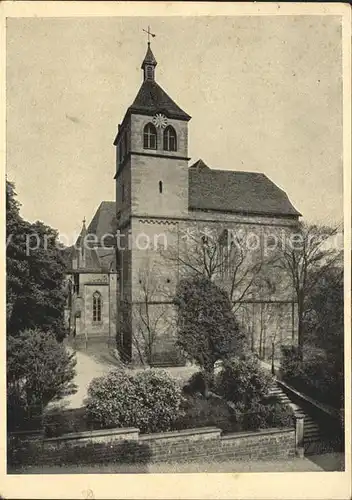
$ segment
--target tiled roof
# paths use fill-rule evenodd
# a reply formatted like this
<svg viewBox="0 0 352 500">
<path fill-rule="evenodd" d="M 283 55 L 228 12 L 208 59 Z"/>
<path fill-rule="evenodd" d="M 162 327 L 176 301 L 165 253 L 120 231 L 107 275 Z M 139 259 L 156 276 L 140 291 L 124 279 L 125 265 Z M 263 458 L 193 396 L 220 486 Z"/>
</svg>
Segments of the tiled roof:
<svg viewBox="0 0 352 500">
<path fill-rule="evenodd" d="M 116 270 L 116 265 L 115 250 L 112 248 L 86 248 L 86 253 L 85 260 L 86 258 L 85 266 L 85 270 L 99 270 L 103 271 Z"/>
<path fill-rule="evenodd" d="M 137 113 L 154 115 L 157 112 L 162 112 L 170 118 L 185 120 L 189 121 L 191 117 L 180 108 L 157 83 L 151 80 L 145 80 L 142 84 L 136 97 L 132 105 L 130 106 L 128 111 Z"/>
<path fill-rule="evenodd" d="M 297 217 L 301 215 L 293 206 L 285 192 L 278 187 L 262 173 L 210 169 L 202 160 L 199 160 L 189 168 L 189 210 L 208 210 L 248 214 L 293 216 Z"/>
<path fill-rule="evenodd" d="M 87 234 L 93 234 L 97 236 L 100 241 L 103 236 L 116 232 L 116 228 L 114 224 L 116 207 L 115 202 L 111 201 L 103 201 L 100 205 L 87 229 Z M 104 241 L 105 246 L 108 246 L 108 242 L 112 239 L 106 237 Z"/>
<path fill-rule="evenodd" d="M 87 236 L 85 243 L 85 263 L 84 270 L 100 271 L 116 270 L 116 257 L 114 247 L 114 239 L 112 235 L 116 232 L 115 221 L 115 202 L 103 201 L 98 208 L 91 222 L 86 229 L 84 224 L 80 234 L 74 246 L 70 248 L 71 258 L 70 266 L 74 257 L 79 258 L 81 241 Z M 96 235 L 99 243 L 98 244 L 88 235 Z M 83 268 L 78 263 L 79 269 Z"/>
</svg>

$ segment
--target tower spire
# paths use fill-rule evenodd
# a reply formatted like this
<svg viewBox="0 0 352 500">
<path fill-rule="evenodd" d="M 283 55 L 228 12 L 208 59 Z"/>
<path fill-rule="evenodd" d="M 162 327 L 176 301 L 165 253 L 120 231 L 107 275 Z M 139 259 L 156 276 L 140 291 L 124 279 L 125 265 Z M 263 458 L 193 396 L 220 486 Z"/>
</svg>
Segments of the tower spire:
<svg viewBox="0 0 352 500">
<path fill-rule="evenodd" d="M 148 35 L 147 50 L 146 54 L 141 66 L 141 69 L 143 69 L 144 75 L 144 81 L 148 80 L 149 81 L 154 81 L 155 79 L 155 68 L 157 64 L 157 62 L 154 56 L 150 46 L 150 36 L 155 37 L 156 35 L 150 31 L 149 25 L 147 30 L 142 29 Z"/>
</svg>

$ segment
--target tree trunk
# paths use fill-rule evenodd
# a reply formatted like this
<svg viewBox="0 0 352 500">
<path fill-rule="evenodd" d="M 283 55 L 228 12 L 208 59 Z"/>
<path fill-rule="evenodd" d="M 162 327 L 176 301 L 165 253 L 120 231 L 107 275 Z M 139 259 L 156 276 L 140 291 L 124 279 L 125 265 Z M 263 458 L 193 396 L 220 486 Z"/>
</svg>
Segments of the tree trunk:
<svg viewBox="0 0 352 500">
<path fill-rule="evenodd" d="M 205 387 L 204 396 L 209 399 L 209 392 L 213 389 L 214 383 L 214 364 L 210 363 L 205 366 L 204 367 L 204 377 Z"/>
<path fill-rule="evenodd" d="M 303 305 L 303 300 L 300 296 L 298 299 L 298 349 L 301 360 L 303 360 L 304 335 L 303 314 L 304 310 Z"/>
</svg>

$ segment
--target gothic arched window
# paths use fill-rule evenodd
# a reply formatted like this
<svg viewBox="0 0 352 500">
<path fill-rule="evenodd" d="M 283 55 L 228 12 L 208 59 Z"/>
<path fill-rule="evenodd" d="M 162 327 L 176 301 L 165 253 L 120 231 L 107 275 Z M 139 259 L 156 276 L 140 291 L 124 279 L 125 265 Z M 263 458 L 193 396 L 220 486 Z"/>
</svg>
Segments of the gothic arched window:
<svg viewBox="0 0 352 500">
<path fill-rule="evenodd" d="M 175 129 L 172 126 L 168 126 L 164 131 L 163 140 L 163 149 L 166 151 L 176 151 L 177 149 L 177 137 Z"/>
<path fill-rule="evenodd" d="M 101 295 L 97 290 L 93 295 L 93 322 L 101 322 L 102 320 L 102 299 Z"/>
<path fill-rule="evenodd" d="M 144 149 L 157 149 L 157 134 L 155 126 L 151 123 L 148 123 L 144 128 L 143 138 L 144 140 Z"/>
<path fill-rule="evenodd" d="M 162 181 L 159 181 L 159 193 L 162 194 L 163 190 L 163 185 Z"/>
</svg>

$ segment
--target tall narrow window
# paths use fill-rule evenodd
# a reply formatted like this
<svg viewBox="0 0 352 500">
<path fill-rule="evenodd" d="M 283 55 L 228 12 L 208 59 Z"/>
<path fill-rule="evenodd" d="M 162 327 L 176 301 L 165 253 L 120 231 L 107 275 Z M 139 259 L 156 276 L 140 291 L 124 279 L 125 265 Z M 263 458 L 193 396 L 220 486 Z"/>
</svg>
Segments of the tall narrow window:
<svg viewBox="0 0 352 500">
<path fill-rule="evenodd" d="M 79 294 L 79 275 L 80 274 L 76 273 L 74 275 L 74 294 L 75 292 L 78 296 Z"/>
<path fill-rule="evenodd" d="M 162 181 L 159 181 L 159 193 L 162 193 L 163 189 L 163 185 Z"/>
<path fill-rule="evenodd" d="M 144 128 L 144 135 L 143 133 L 144 141 L 144 148 L 147 149 L 157 149 L 157 134 L 156 129 L 152 123 L 148 123 Z"/>
<path fill-rule="evenodd" d="M 102 317 L 101 313 L 102 311 L 102 300 L 101 295 L 97 290 L 93 295 L 93 322 L 101 322 L 101 317 Z"/>
<path fill-rule="evenodd" d="M 163 140 L 163 149 L 166 151 L 176 151 L 177 149 L 177 139 L 176 132 L 172 126 L 168 126 L 164 131 Z"/>
</svg>

